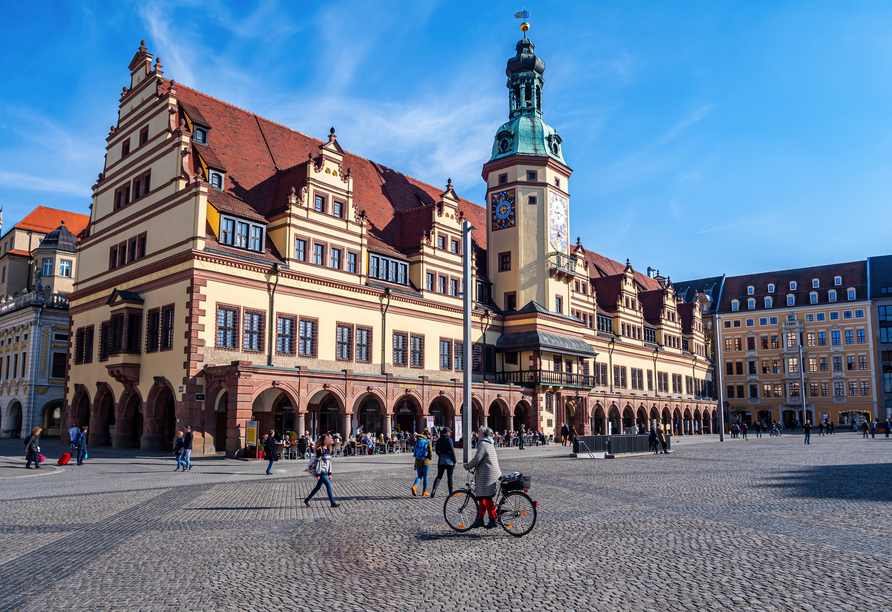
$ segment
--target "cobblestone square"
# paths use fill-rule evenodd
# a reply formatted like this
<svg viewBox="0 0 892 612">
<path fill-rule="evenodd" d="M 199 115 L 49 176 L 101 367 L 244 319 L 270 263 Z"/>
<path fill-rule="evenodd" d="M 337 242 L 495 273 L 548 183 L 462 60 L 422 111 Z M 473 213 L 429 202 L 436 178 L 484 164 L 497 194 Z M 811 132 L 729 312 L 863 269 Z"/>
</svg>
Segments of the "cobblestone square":
<svg viewBox="0 0 892 612">
<path fill-rule="evenodd" d="M 442 517 L 443 485 L 436 500 L 410 496 L 414 472 L 410 455 L 335 459 L 333 485 L 342 506 L 336 510 L 318 496 L 309 509 L 300 504 L 312 484 L 302 461 L 279 461 L 273 476 L 264 476 L 265 462 L 198 457 L 191 473 L 174 473 L 173 458 L 92 448 L 86 466 L 54 466 L 63 449 L 55 440 L 41 443 L 49 464 L 42 471 L 24 470 L 17 439 L 0 442 L 0 609 L 29 611 L 304 610 L 595 610 L 890 610 L 892 597 L 888 584 L 892 546 L 887 536 L 892 498 L 889 488 L 892 440 L 849 433 L 813 437 L 810 446 L 790 433 L 781 437 L 718 442 L 716 437 L 685 437 L 673 441 L 674 454 L 601 460 L 571 460 L 567 448 L 556 446 L 499 452 L 503 470 L 532 473 L 532 495 L 539 503 L 538 523 L 530 535 L 516 540 L 500 530 L 453 533 Z"/>
</svg>

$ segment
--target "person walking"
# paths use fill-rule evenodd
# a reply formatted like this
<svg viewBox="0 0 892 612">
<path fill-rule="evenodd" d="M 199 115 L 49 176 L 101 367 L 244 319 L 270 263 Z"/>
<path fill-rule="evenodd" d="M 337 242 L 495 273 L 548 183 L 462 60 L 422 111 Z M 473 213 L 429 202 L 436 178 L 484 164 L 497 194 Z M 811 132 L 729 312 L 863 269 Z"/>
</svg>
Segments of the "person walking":
<svg viewBox="0 0 892 612">
<path fill-rule="evenodd" d="M 748 428 L 745 422 L 742 422 L 740 426 L 740 431 L 744 440 L 748 440 L 747 435 Z"/>
<path fill-rule="evenodd" d="M 70 440 L 70 445 L 71 449 L 76 449 L 76 440 L 79 433 L 80 429 L 76 421 L 68 431 Z"/>
<path fill-rule="evenodd" d="M 890 437 L 890 431 L 892 431 L 892 419 L 888 418 L 887 418 L 885 422 L 885 437 L 888 438 Z"/>
<path fill-rule="evenodd" d="M 568 424 L 565 422 L 561 429 L 562 446 L 567 446 L 568 438 L 570 434 L 570 430 Z"/>
<path fill-rule="evenodd" d="M 475 469 L 475 493 L 478 503 L 478 517 L 470 528 L 484 527 L 489 530 L 498 526 L 494 516 L 495 508 L 493 498 L 498 490 L 498 479 L 502 476 L 493 439 L 493 431 L 489 428 L 484 426 L 479 428 L 478 433 L 479 441 L 475 455 L 472 460 L 462 466 L 467 470 Z M 489 523 L 484 523 L 484 517 L 487 513 L 489 517 Z"/>
<path fill-rule="evenodd" d="M 662 449 L 662 454 L 668 454 L 667 447 L 667 441 L 663 429 L 659 428 L 657 432 L 658 439 Z"/>
<path fill-rule="evenodd" d="M 810 421 L 806 420 L 803 426 L 804 434 L 804 444 L 810 444 L 810 436 L 812 428 Z"/>
<path fill-rule="evenodd" d="M 77 437 L 76 445 L 77 453 L 77 460 L 76 464 L 79 466 L 83 465 L 87 455 L 87 438 L 88 426 L 82 426 L 80 432 Z"/>
<path fill-rule="evenodd" d="M 762 423 L 761 421 L 757 421 L 754 425 L 755 435 L 756 433 L 756 438 L 758 439 L 762 437 L 761 433 L 762 431 Z"/>
<path fill-rule="evenodd" d="M 271 430 L 264 440 L 264 457 L 268 462 L 268 466 L 265 473 L 268 475 L 272 475 L 272 469 L 273 465 L 278 459 L 278 455 L 276 447 L 275 431 Z"/>
<path fill-rule="evenodd" d="M 193 443 L 193 434 L 191 426 L 186 425 L 185 431 L 183 449 L 184 465 L 183 472 L 187 472 L 191 470 L 192 464 L 191 459 L 191 455 Z"/>
<path fill-rule="evenodd" d="M 649 447 L 653 452 L 653 454 L 658 454 L 659 450 L 659 438 L 656 429 L 652 427 L 649 433 Z"/>
<path fill-rule="evenodd" d="M 452 495 L 453 489 L 453 473 L 454 467 L 457 461 L 454 451 L 454 447 L 451 428 L 445 427 L 442 432 L 436 443 L 435 448 L 438 457 L 437 470 L 437 474 L 430 492 L 430 497 L 434 498 L 438 486 L 445 472 L 447 476 L 447 482 L 449 494 Z"/>
<path fill-rule="evenodd" d="M 518 432 L 519 444 L 519 450 L 525 450 L 525 441 L 526 431 L 525 427 L 522 423 Z M 888 433 L 887 436 L 888 438 Z"/>
<path fill-rule="evenodd" d="M 316 442 L 314 450 L 316 459 L 313 473 L 317 479 L 317 483 L 315 487 L 311 492 L 304 500 L 305 506 L 310 506 L 310 501 L 319 490 L 323 484 L 326 486 L 327 491 L 332 508 L 340 507 L 340 504 L 334 500 L 331 483 L 332 467 L 332 447 L 333 441 L 330 435 L 324 433 Z"/>
<path fill-rule="evenodd" d="M 416 478 L 411 489 L 413 496 L 417 496 L 417 489 L 419 484 L 423 484 L 423 491 L 422 496 L 429 496 L 428 485 L 428 478 L 429 468 L 432 456 L 429 437 L 427 434 L 428 430 L 425 428 L 424 432 L 415 434 L 416 441 L 413 450 L 413 454 L 415 461 Z"/>
<path fill-rule="evenodd" d="M 40 462 L 40 457 L 39 438 L 42 428 L 36 427 L 32 429 L 31 434 L 26 438 L 24 442 L 26 454 L 26 465 L 25 469 L 29 469 L 32 462 L 32 460 L 36 469 L 41 469 Z"/>
<path fill-rule="evenodd" d="M 182 457 L 184 444 L 184 435 L 183 431 L 177 431 L 177 435 L 174 448 L 173 453 L 176 456 L 177 466 L 174 471 L 178 471 L 185 466 L 182 461 Z"/>
</svg>

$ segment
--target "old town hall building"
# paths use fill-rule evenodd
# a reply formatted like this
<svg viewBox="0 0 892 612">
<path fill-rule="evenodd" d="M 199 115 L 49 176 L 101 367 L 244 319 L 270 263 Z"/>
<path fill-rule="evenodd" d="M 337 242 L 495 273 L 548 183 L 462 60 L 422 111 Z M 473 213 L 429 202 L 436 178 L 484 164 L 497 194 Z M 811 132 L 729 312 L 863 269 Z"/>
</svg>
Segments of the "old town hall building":
<svg viewBox="0 0 892 612">
<path fill-rule="evenodd" d="M 461 380 L 464 359 L 474 360 L 473 421 L 506 430 L 521 425 L 550 433 L 567 421 L 581 432 L 614 432 L 653 420 L 686 434 L 710 431 L 714 415 L 711 363 L 706 356 L 700 310 L 692 303 L 678 302 L 669 279 L 651 278 L 583 247 L 570 233 L 570 170 L 564 158 L 561 137 L 541 119 L 545 65 L 525 37 L 507 64 L 509 117 L 495 135 L 491 157 L 482 169 L 487 188 L 485 208 L 459 197 L 448 180 L 438 188 L 346 151 L 334 129 L 320 141 L 162 77 L 162 68 L 142 44 L 129 65 L 131 81 L 121 94 L 118 121 L 108 134 L 105 166 L 94 187 L 90 223 L 81 236 L 75 292 L 70 295 L 72 340 L 66 384 L 65 421 L 90 425 L 92 442 L 120 447 L 169 448 L 175 428 L 190 424 L 196 431 L 195 453 L 241 453 L 248 420 L 279 431 L 351 433 L 360 424 L 369 432 L 417 431 L 428 416 L 439 426 L 452 425 L 463 404 Z M 462 344 L 461 221 L 474 223 L 474 345 Z"/>
</svg>

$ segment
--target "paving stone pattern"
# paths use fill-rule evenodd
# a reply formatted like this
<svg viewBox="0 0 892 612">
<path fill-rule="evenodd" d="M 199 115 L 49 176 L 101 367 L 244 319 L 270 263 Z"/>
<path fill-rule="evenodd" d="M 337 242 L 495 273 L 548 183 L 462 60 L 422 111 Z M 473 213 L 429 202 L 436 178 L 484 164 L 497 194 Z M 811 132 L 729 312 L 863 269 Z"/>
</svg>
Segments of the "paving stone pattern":
<svg viewBox="0 0 892 612">
<path fill-rule="evenodd" d="M 887 536 L 892 509 L 892 439 L 862 440 L 859 434 L 839 433 L 803 445 L 801 435 L 720 442 L 714 437 L 678 439 L 673 454 L 602 460 L 576 460 L 561 446 L 500 451 L 503 470 L 530 472 L 539 509 L 537 527 L 526 538 L 514 539 L 500 529 L 457 534 L 448 529 L 442 517 L 442 499 L 413 498 L 409 491 L 414 475 L 411 456 L 336 459 L 333 484 L 342 508 L 331 509 L 322 490 L 308 509 L 300 502 L 314 483 L 301 461 L 279 461 L 272 476 L 264 476 L 265 463 L 199 457 L 189 474 L 175 473 L 169 457 L 93 449 L 86 466 L 27 471 L 17 467 L 19 440 L 0 443 L 0 610 L 73 611 L 423 610 L 429 612 L 468 610 L 645 611 L 728 609 L 761 611 L 832 610 L 892 610 L 892 588 L 888 587 L 892 542 Z M 41 444 L 50 461 L 65 450 L 47 440 Z"/>
</svg>

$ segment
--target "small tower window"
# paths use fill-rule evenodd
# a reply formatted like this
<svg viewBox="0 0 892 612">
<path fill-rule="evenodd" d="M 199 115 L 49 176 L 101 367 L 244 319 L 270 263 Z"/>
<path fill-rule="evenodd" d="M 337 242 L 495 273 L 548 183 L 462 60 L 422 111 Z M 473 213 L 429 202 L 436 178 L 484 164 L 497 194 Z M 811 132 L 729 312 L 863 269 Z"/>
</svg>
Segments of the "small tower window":
<svg viewBox="0 0 892 612">
<path fill-rule="evenodd" d="M 555 178 L 554 181 L 555 187 L 560 188 L 561 186 L 561 182 L 560 178 Z M 557 154 L 557 145 L 554 145 L 555 150 L 555 154 Z"/>
<path fill-rule="evenodd" d="M 508 176 L 506 172 L 505 174 L 503 174 L 499 175 L 499 184 L 506 184 L 508 181 Z M 505 142 L 504 139 L 503 142 Z"/>
<path fill-rule="evenodd" d="M 527 174 L 527 180 L 530 181 L 537 181 L 537 172 L 533 171 L 528 171 Z"/>
<path fill-rule="evenodd" d="M 224 176 L 222 173 L 211 171 L 210 176 L 210 183 L 212 188 L 219 190 L 223 190 L 224 182 Z"/>
<path fill-rule="evenodd" d="M 208 134 L 206 129 L 201 127 L 196 126 L 194 130 L 194 138 L 195 142 L 202 144 L 207 144 L 207 138 Z"/>
</svg>

